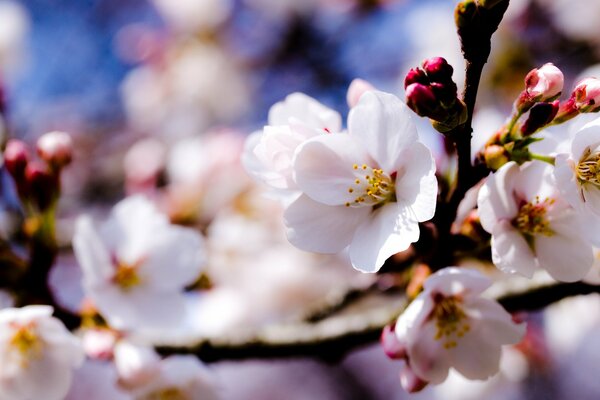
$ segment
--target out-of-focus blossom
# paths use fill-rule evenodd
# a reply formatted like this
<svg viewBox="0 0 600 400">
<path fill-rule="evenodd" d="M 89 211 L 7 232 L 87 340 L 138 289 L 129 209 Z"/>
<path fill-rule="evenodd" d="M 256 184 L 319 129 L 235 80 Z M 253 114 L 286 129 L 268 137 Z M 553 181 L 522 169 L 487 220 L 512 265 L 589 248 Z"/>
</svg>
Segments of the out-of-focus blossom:
<svg viewBox="0 0 600 400">
<path fill-rule="evenodd" d="M 71 334 L 60 321 L 52 316 L 53 308 L 46 306 L 30 306 L 22 308 L 6 308 L 0 311 L 0 380 L 0 400 L 28 400 L 35 399 L 62 400 L 69 389 L 72 379 L 73 370 L 81 365 L 84 359 L 84 354 L 78 339 Z"/>
<path fill-rule="evenodd" d="M 109 360 L 113 358 L 113 351 L 118 339 L 118 333 L 112 330 L 104 328 L 91 328 L 83 331 L 82 336 L 82 345 L 87 356 L 94 359 Z"/>
<path fill-rule="evenodd" d="M 297 191 L 297 186 L 293 179 L 292 160 L 297 147 L 310 138 L 329 133 L 336 133 L 341 132 L 341 116 L 335 111 L 323 105 L 314 99 L 302 93 L 293 93 L 284 100 L 273 105 L 269 112 L 268 124 L 262 131 L 253 133 L 248 139 L 243 157 L 244 166 L 252 176 L 279 192 Z"/>
<path fill-rule="evenodd" d="M 305 142 L 297 149 L 293 164 L 295 181 L 303 194 L 287 207 L 284 217 L 290 242 L 303 250 L 324 253 L 336 253 L 348 247 L 351 261 L 354 267 L 364 272 L 376 272 L 390 256 L 406 249 L 420 237 L 418 223 L 433 218 L 437 195 L 437 181 L 435 177 L 435 164 L 428 148 L 420 142 L 408 108 L 395 96 L 381 92 L 366 92 L 349 116 L 349 133 L 319 135 Z"/>
<path fill-rule="evenodd" d="M 588 124 L 574 135 L 570 153 L 557 155 L 554 173 L 559 189 L 571 206 L 582 212 L 590 212 L 600 217 L 600 118 L 593 122 Z"/>
<path fill-rule="evenodd" d="M 406 378 L 403 383 L 407 385 L 407 389 L 421 389 L 423 385 L 412 385 L 418 380 L 436 384 L 445 381 L 451 367 L 467 378 L 481 380 L 489 378 L 498 372 L 502 346 L 519 342 L 525 333 L 525 326 L 514 323 L 510 315 L 496 302 L 481 296 L 482 292 L 491 285 L 491 280 L 476 271 L 452 267 L 443 269 L 429 277 L 425 282 L 423 292 L 413 301 L 399 318 L 395 330 L 398 339 L 405 347 L 407 363 L 403 374 Z"/>
<path fill-rule="evenodd" d="M 137 400 L 168 399 L 213 400 L 219 398 L 214 385 L 214 378 L 209 370 L 194 356 L 172 356 L 162 360 L 152 349 L 141 346 L 136 346 L 125 343 L 118 345 L 115 355 L 115 362 L 122 380 L 129 393 Z"/>
<path fill-rule="evenodd" d="M 168 49 L 160 65 L 147 64 L 132 71 L 125 79 L 121 88 L 126 112 L 131 125 L 139 131 L 156 135 L 170 140 L 197 135 L 216 122 L 229 122 L 242 115 L 249 105 L 249 96 L 248 89 L 239 69 L 221 49 L 214 45 L 189 39 L 185 44 Z"/>
<path fill-rule="evenodd" d="M 597 23 L 597 16 L 600 15 L 600 3 L 595 0 L 580 0 L 576 2 L 568 0 L 538 0 L 541 6 L 548 11 L 557 27 L 572 39 L 588 41 L 597 46 L 600 46 L 600 41 L 599 37 L 600 29 Z"/>
<path fill-rule="evenodd" d="M 136 400 L 123 389 L 119 387 L 117 372 L 112 363 L 101 361 L 87 360 L 82 367 L 75 371 L 73 378 L 73 383 L 69 391 L 64 400 Z"/>
<path fill-rule="evenodd" d="M 215 131 L 199 136 L 180 140 L 172 148 L 168 156 L 166 168 L 170 184 L 167 190 L 167 208 L 172 219 L 177 220 L 198 219 L 205 222 L 211 220 L 220 209 L 228 207 L 242 193 L 246 191 L 251 183 L 241 164 L 240 157 L 243 148 L 245 137 L 233 131 Z"/>
<path fill-rule="evenodd" d="M 41 159 L 48 163 L 51 167 L 59 169 L 67 165 L 71 162 L 73 150 L 73 144 L 70 135 L 64 132 L 54 131 L 45 134 L 40 137 L 37 142 L 37 151 Z"/>
<path fill-rule="evenodd" d="M 157 182 L 160 173 L 165 166 L 166 158 L 166 149 L 163 143 L 157 139 L 153 138 L 146 138 L 135 143 L 127 152 L 124 159 L 124 168 L 128 193 L 135 193 L 153 189 L 156 187 Z"/>
<path fill-rule="evenodd" d="M 112 327 L 119 329 L 156 329 L 180 322 L 184 310 L 183 295 L 184 287 L 194 282 L 199 275 L 204 262 L 203 239 L 196 231 L 170 224 L 166 216 L 158 212 L 152 203 L 144 197 L 136 196 L 123 200 L 114 207 L 110 217 L 97 229 L 89 216 L 82 216 L 78 219 L 73 242 L 75 253 L 84 273 L 83 283 L 85 291 Z"/>
<path fill-rule="evenodd" d="M 169 0 L 151 0 L 159 12 L 170 25 L 176 29 L 185 32 L 192 33 L 198 31 L 203 31 L 210 30 L 216 27 L 228 17 L 232 7 L 232 0 L 179 0 L 175 1 Z"/>
<path fill-rule="evenodd" d="M 30 22 L 29 17 L 25 9 L 19 2 L 10 0 L 2 0 L 0 3 L 0 74 L 15 72 L 23 57 L 23 50 L 25 46 L 26 37 L 28 33 Z"/>
<path fill-rule="evenodd" d="M 507 163 L 495 173 L 489 176 L 479 192 L 478 207 L 482 227 L 492 235 L 492 259 L 495 265 L 503 271 L 531 277 L 537 268 L 545 269 L 554 278 L 561 281 L 576 281 L 581 279 L 588 273 L 593 261 L 592 246 L 588 240 L 596 228 L 585 222 L 582 218 L 562 197 L 552 180 L 552 167 L 548 164 L 534 161 L 520 167 L 514 162 Z"/>
</svg>

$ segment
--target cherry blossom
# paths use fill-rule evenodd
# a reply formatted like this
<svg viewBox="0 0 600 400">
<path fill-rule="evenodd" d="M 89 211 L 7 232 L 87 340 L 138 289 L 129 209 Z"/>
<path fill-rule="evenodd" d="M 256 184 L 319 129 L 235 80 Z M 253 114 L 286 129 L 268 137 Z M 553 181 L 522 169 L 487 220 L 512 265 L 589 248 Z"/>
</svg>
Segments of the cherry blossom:
<svg viewBox="0 0 600 400">
<path fill-rule="evenodd" d="M 584 222 L 581 217 L 561 196 L 552 179 L 552 166 L 538 161 L 534 161 L 520 167 L 514 162 L 507 163 L 495 173 L 489 176 L 479 192 L 478 206 L 482 227 L 491 234 L 492 258 L 495 265 L 504 272 L 520 274 L 531 278 L 535 270 L 539 268 L 547 270 L 554 279 L 568 282 L 580 280 L 587 274 L 593 262 L 592 246 L 589 242 L 590 231 L 595 228 Z"/>
<path fill-rule="evenodd" d="M 335 111 L 323 105 L 316 100 L 302 93 L 294 93 L 287 96 L 285 100 L 272 106 L 269 112 L 268 124 L 262 131 L 256 132 L 249 136 L 242 161 L 250 175 L 274 189 L 280 191 L 297 190 L 292 171 L 292 160 L 295 152 L 299 145 L 310 138 L 326 133 L 336 133 L 341 132 L 341 116 Z"/>
<path fill-rule="evenodd" d="M 124 199 L 114 207 L 110 217 L 97 229 L 89 216 L 82 216 L 78 219 L 73 243 L 75 252 L 84 274 L 83 281 L 85 291 L 111 325 L 118 329 L 157 329 L 162 326 L 178 323 L 184 310 L 183 289 L 197 278 L 204 262 L 203 239 L 196 231 L 170 224 L 166 216 L 159 213 L 151 202 L 141 195 Z"/>
<path fill-rule="evenodd" d="M 600 217 L 600 119 L 597 119 L 576 132 L 571 144 L 570 152 L 566 154 L 559 154 L 556 158 L 556 168 L 554 172 L 558 187 L 568 202 L 579 211 L 587 212 Z"/>
<path fill-rule="evenodd" d="M 29 400 L 33 399 L 62 400 L 69 389 L 72 378 L 73 370 L 81 365 L 84 359 L 83 350 L 78 339 L 70 333 L 60 321 L 52 316 L 53 308 L 48 306 L 29 306 L 21 308 L 7 308 L 0 310 L 0 400 Z"/>
<path fill-rule="evenodd" d="M 376 272 L 389 256 L 406 249 L 420 237 L 418 223 L 432 218 L 435 210 L 437 191 L 434 162 L 430 150 L 418 141 L 417 130 L 410 117 L 410 110 L 395 96 L 381 92 L 368 92 L 363 94 L 358 104 L 349 115 L 348 132 L 316 136 L 306 141 L 297 149 L 293 164 L 295 181 L 303 194 L 288 206 L 284 215 L 290 242 L 301 249 L 321 253 L 336 253 L 348 247 L 351 261 L 355 268 L 364 272 Z"/>
<path fill-rule="evenodd" d="M 525 333 L 525 325 L 513 323 L 511 316 L 495 301 L 482 297 L 482 292 L 490 286 L 492 281 L 474 270 L 452 267 L 438 271 L 425 281 L 423 292 L 413 301 L 399 318 L 395 327 L 395 332 L 400 343 L 404 345 L 404 357 L 407 362 L 401 375 L 401 379 L 408 389 L 419 389 L 424 386 L 418 382 L 440 383 L 445 380 L 451 367 L 468 379 L 481 380 L 489 378 L 498 372 L 502 345 L 518 343 Z"/>
</svg>

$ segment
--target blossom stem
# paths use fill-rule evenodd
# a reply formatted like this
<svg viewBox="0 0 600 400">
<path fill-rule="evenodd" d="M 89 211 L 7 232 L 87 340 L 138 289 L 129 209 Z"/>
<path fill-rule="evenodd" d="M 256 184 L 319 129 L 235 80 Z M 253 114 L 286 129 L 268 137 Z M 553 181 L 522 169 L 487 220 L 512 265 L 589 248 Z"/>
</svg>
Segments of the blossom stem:
<svg viewBox="0 0 600 400">
<path fill-rule="evenodd" d="M 529 156 L 532 160 L 537 160 L 545 162 L 550 164 L 553 165 L 555 164 L 555 157 L 550 156 L 546 156 L 541 154 L 535 153 L 531 153 L 530 151 Z"/>
</svg>

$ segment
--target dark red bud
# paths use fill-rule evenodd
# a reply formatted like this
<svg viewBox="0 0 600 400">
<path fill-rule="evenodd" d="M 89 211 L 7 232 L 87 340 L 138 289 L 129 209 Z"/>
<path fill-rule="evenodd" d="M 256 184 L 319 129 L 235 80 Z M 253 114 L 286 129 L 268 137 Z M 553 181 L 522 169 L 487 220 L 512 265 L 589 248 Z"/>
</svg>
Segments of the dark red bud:
<svg viewBox="0 0 600 400">
<path fill-rule="evenodd" d="M 26 168 L 29 161 L 29 149 L 25 143 L 16 139 L 10 139 L 7 143 L 4 153 L 5 165 L 9 173 L 17 180 L 23 177 Z"/>
<path fill-rule="evenodd" d="M 427 76 L 423 70 L 419 68 L 411 68 L 407 74 L 404 81 L 404 85 L 405 89 L 410 85 L 414 83 L 419 83 L 425 85 L 429 85 L 429 80 Z"/>
<path fill-rule="evenodd" d="M 551 103 L 536 103 L 531 109 L 528 117 L 521 129 L 523 136 L 528 136 L 534 133 L 551 122 L 557 114 L 559 109 L 559 101 L 557 100 Z"/>
<path fill-rule="evenodd" d="M 406 88 L 406 103 L 414 112 L 421 116 L 432 117 L 432 115 L 437 113 L 439 108 L 439 103 L 434 93 L 430 87 L 417 83 L 413 83 Z"/>
<path fill-rule="evenodd" d="M 440 57 L 435 57 L 433 58 L 427 59 L 423 62 L 422 66 L 427 75 L 431 79 L 429 80 L 442 83 L 446 83 L 452 80 L 453 68 L 447 62 L 444 58 Z"/>
</svg>

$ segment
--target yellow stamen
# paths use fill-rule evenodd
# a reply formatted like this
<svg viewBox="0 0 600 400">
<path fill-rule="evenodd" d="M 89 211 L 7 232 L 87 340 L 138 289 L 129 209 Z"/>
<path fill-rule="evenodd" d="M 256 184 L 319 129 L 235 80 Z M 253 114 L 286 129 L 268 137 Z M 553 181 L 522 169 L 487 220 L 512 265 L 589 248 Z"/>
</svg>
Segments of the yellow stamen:
<svg viewBox="0 0 600 400">
<path fill-rule="evenodd" d="M 521 207 L 517 216 L 513 222 L 513 225 L 522 233 L 526 235 L 534 235 L 539 234 L 547 236 L 552 236 L 555 232 L 549 227 L 549 222 L 546 216 L 548 207 L 554 204 L 555 200 L 547 198 L 541 202 L 538 196 L 534 202 L 526 203 Z"/>
</svg>

